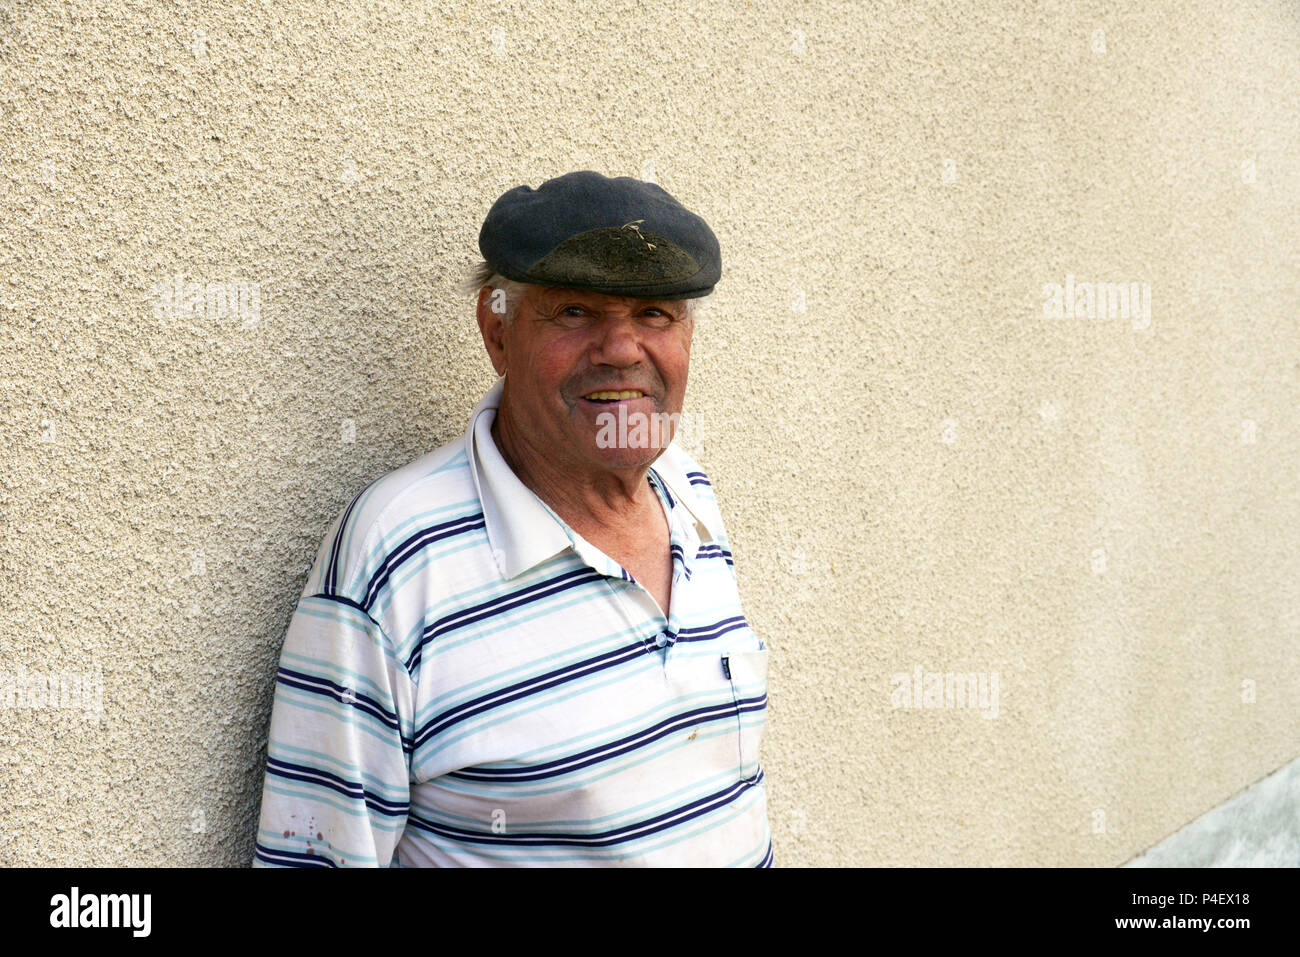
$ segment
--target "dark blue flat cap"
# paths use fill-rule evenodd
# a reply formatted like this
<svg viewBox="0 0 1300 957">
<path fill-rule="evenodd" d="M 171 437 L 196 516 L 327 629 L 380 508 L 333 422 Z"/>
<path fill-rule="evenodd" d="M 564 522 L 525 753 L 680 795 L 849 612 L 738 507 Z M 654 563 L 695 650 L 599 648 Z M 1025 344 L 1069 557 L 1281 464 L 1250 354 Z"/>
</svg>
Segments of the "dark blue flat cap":
<svg viewBox="0 0 1300 957">
<path fill-rule="evenodd" d="M 516 282 L 585 289 L 610 295 L 655 299 L 689 299 L 709 294 L 721 276 L 719 241 L 705 221 L 684 207 L 661 187 L 629 177 L 608 178 L 594 171 L 576 171 L 546 181 L 535 190 L 527 186 L 514 187 L 496 200 L 486 217 L 479 235 L 479 248 L 492 270 Z"/>
</svg>

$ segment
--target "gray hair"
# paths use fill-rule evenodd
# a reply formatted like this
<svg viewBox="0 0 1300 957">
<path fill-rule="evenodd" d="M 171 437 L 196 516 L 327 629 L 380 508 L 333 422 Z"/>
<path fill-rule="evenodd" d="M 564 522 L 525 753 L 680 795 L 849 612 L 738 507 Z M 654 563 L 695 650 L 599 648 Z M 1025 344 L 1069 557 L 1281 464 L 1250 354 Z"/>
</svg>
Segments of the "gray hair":
<svg viewBox="0 0 1300 957">
<path fill-rule="evenodd" d="M 513 323 L 527 288 L 527 284 L 512 281 L 495 272 L 487 262 L 483 261 L 473 268 L 470 275 L 462 282 L 461 289 L 463 293 L 477 297 L 481 290 L 486 287 L 501 292 L 504 307 L 503 322 L 508 326 Z"/>
<path fill-rule="evenodd" d="M 508 279 L 495 272 L 485 260 L 474 266 L 470 274 L 461 284 L 463 294 L 477 296 L 484 287 L 501 292 L 504 307 L 503 322 L 508 326 L 512 324 L 517 315 L 519 306 L 530 285 Z M 711 292 L 706 296 L 683 300 L 686 311 L 686 318 L 693 321 L 701 315 L 702 309 L 714 296 Z"/>
</svg>

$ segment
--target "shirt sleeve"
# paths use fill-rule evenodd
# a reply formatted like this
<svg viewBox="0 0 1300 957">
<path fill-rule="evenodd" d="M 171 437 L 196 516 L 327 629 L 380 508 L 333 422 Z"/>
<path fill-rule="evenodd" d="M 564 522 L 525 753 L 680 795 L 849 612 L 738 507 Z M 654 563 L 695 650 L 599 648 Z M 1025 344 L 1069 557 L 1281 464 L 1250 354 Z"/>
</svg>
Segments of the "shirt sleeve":
<svg viewBox="0 0 1300 957">
<path fill-rule="evenodd" d="M 339 595 L 315 594 L 300 598 L 285 638 L 276 677 L 254 867 L 395 867 L 394 852 L 408 819 L 413 688 L 410 676 L 381 626 L 353 601 Z"/>
</svg>

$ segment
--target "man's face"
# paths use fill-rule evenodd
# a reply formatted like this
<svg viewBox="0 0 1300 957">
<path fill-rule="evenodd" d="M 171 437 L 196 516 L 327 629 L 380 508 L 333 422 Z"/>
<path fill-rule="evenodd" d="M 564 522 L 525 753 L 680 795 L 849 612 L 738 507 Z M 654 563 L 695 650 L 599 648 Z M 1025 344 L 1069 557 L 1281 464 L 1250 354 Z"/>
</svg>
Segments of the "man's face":
<svg viewBox="0 0 1300 957">
<path fill-rule="evenodd" d="M 507 376 L 500 414 L 509 417 L 517 433 L 551 460 L 582 471 L 638 468 L 650 465 L 672 438 L 669 428 L 661 429 L 658 444 L 631 448 L 618 429 L 618 420 L 627 421 L 627 436 L 635 442 L 636 422 L 681 412 L 686 387 L 693 322 L 685 318 L 686 302 L 679 300 L 652 301 L 553 287 L 529 286 L 513 323 L 507 327 L 491 309 L 487 291 L 480 295 L 479 322 L 495 369 Z M 610 392 L 640 392 L 640 396 L 613 398 Z M 602 447 L 611 434 L 617 439 L 613 447 Z M 660 417 L 658 425 L 678 421 Z"/>
</svg>

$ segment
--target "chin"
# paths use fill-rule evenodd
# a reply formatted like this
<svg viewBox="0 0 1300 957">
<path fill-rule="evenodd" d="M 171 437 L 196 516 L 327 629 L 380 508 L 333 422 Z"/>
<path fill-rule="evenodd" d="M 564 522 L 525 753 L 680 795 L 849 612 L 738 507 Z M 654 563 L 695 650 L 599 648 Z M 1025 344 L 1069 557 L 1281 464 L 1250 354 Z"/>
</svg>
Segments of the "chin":
<svg viewBox="0 0 1300 957">
<path fill-rule="evenodd" d="M 608 469 L 625 469 L 648 468 L 665 450 L 658 448 L 614 448 L 602 449 L 596 448 L 596 458 L 602 467 Z"/>
</svg>

